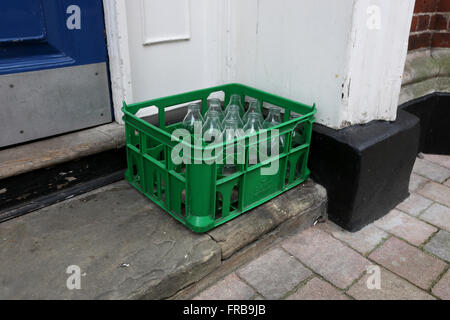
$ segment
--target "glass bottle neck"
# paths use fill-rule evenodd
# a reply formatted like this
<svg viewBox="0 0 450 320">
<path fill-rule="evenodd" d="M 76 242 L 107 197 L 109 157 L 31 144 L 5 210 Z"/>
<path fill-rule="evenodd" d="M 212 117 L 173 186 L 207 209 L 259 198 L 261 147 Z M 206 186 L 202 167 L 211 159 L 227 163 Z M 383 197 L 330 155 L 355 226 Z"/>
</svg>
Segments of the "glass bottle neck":
<svg viewBox="0 0 450 320">
<path fill-rule="evenodd" d="M 241 103 L 241 99 L 239 95 L 232 95 L 230 99 L 230 104 L 235 104 L 239 105 Z"/>
</svg>

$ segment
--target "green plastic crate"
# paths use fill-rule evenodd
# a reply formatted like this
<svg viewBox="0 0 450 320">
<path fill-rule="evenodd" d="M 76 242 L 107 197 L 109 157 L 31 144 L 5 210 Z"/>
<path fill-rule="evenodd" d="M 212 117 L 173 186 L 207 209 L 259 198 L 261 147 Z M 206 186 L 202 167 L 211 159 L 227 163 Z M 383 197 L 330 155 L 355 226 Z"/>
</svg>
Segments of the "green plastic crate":
<svg viewBox="0 0 450 320">
<path fill-rule="evenodd" d="M 232 219 L 253 208 L 302 183 L 310 176 L 307 166 L 312 127 L 317 107 L 300 103 L 240 84 L 233 83 L 127 105 L 123 103 L 128 168 L 125 174 L 126 180 L 134 187 L 194 232 L 205 232 Z M 180 123 L 166 125 L 165 108 L 201 100 L 201 110 L 203 115 L 207 108 L 207 100 L 212 92 L 224 92 L 225 100 L 223 104 L 227 105 L 231 94 L 240 94 L 243 102 L 246 96 L 259 100 L 261 107 L 267 104 L 276 105 L 282 109 L 283 123 L 269 129 L 269 139 L 275 137 L 271 131 L 276 128 L 285 138 L 285 147 L 280 153 L 258 164 L 248 164 L 248 148 L 254 146 L 248 136 L 233 140 L 232 144 L 240 143 L 245 149 L 245 163 L 237 166 L 236 172 L 229 175 L 223 175 L 221 164 L 194 163 L 196 151 L 203 152 L 212 146 L 198 146 L 190 145 L 192 164 L 175 165 L 170 156 L 173 149 L 180 141 L 172 141 L 171 134 L 175 129 L 182 127 Z M 158 126 L 153 125 L 136 116 L 138 110 L 155 105 L 158 110 Z M 261 175 L 261 168 L 270 166 L 273 161 L 279 161 L 278 172 L 274 175 Z M 229 143 L 224 143 L 224 151 Z"/>
</svg>

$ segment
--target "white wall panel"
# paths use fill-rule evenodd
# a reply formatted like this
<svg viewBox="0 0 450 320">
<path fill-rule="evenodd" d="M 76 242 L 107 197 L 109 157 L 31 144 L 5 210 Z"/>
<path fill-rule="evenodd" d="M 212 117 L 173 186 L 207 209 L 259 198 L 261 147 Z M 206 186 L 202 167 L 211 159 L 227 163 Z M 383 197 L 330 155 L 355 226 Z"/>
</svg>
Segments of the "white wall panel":
<svg viewBox="0 0 450 320">
<path fill-rule="evenodd" d="M 141 0 L 141 21 L 143 41 L 143 45 L 148 45 L 165 42 L 184 40 L 188 40 L 190 37 L 190 13 L 189 0 L 172 0 L 168 1 L 162 0 Z"/>
<path fill-rule="evenodd" d="M 141 101 L 201 88 L 217 84 L 221 80 L 220 59 L 224 58 L 220 51 L 220 23 L 219 0 L 130 0 L 126 2 L 131 74 L 133 86 L 133 101 Z"/>
</svg>

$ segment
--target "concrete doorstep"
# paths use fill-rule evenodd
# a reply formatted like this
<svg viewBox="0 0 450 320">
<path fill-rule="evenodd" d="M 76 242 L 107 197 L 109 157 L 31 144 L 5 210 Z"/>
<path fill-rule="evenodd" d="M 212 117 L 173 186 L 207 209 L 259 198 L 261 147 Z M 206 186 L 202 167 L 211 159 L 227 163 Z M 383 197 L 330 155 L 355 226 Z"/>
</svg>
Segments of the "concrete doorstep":
<svg viewBox="0 0 450 320">
<path fill-rule="evenodd" d="M 201 289 L 197 284 L 220 271 L 224 267 L 232 268 L 246 262 L 253 252 L 267 247 L 280 236 L 309 227 L 321 216 L 325 216 L 327 199 L 325 189 L 310 180 L 302 185 L 287 192 L 249 212 L 205 234 L 194 234 L 123 181 L 113 184 L 0 224 L 0 299 L 162 299 L 172 297 L 189 298 Z M 81 276 L 78 284 L 75 276 L 79 270 Z"/>
</svg>

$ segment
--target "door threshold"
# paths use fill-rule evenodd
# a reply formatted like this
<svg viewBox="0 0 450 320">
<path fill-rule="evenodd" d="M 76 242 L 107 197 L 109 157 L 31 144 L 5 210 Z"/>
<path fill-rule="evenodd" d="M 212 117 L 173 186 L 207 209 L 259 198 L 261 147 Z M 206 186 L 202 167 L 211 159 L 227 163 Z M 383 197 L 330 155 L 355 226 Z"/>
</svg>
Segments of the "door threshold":
<svg viewBox="0 0 450 320">
<path fill-rule="evenodd" d="M 12 147 L 0 150 L 0 194 L 3 187 L 1 187 L 1 180 L 29 172 L 35 170 L 44 168 L 109 150 L 122 148 L 125 144 L 125 139 L 124 126 L 114 123 L 103 125 L 67 134 L 22 145 Z"/>
</svg>

